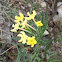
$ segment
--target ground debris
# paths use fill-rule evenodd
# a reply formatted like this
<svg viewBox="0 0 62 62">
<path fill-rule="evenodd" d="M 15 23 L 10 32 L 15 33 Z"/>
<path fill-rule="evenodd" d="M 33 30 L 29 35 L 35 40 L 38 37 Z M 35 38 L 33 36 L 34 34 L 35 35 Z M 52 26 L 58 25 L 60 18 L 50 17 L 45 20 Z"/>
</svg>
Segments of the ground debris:
<svg viewBox="0 0 62 62">
<path fill-rule="evenodd" d="M 7 23 L 6 21 L 2 16 L 1 9 L 2 5 L 0 3 L 0 43 L 11 43 L 12 39 L 11 41 L 11 37 L 12 33 L 10 31 L 10 24 L 9 26 L 10 22 L 8 21 Z"/>
</svg>

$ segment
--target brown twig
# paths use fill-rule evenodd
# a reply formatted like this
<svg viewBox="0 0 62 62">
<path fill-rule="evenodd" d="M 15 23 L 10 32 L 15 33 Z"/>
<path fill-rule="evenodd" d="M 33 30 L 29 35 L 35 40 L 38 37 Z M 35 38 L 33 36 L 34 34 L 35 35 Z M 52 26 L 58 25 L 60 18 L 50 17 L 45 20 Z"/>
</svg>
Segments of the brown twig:
<svg viewBox="0 0 62 62">
<path fill-rule="evenodd" d="M 0 55 L 2 55 L 8 51 L 12 48 L 16 46 L 14 45 L 12 46 L 8 49 L 2 53 L 0 53 Z"/>
</svg>

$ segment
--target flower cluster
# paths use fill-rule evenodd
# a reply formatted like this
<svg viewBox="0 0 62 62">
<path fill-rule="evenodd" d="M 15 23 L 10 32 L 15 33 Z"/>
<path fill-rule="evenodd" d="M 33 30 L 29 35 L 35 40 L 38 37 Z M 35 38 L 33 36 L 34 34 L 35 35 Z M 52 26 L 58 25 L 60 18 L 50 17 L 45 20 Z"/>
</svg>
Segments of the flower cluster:
<svg viewBox="0 0 62 62">
<path fill-rule="evenodd" d="M 34 36 L 30 37 L 29 37 L 24 33 L 26 32 L 21 31 L 23 32 L 19 32 L 21 33 L 16 36 L 21 37 L 21 39 L 17 42 L 22 42 L 24 45 L 26 42 L 27 45 L 31 45 L 31 47 L 34 47 L 35 44 L 37 44 L 37 41 L 36 41 Z"/>
<path fill-rule="evenodd" d="M 34 10 L 33 9 L 32 13 L 31 15 L 28 11 L 27 13 L 28 17 L 23 17 L 25 16 L 21 13 L 18 14 L 21 16 L 15 16 L 15 21 L 14 19 L 15 24 L 12 25 L 13 29 L 10 30 L 13 32 L 17 32 L 19 30 L 17 29 L 22 30 L 17 36 L 21 38 L 20 39 L 18 42 L 22 42 L 24 45 L 26 42 L 27 45 L 31 45 L 31 47 L 35 47 L 33 46 L 38 43 L 37 42 L 35 39 L 35 36 L 30 37 L 26 35 L 25 31 L 28 32 L 30 32 L 25 29 L 26 27 L 30 27 L 32 29 L 36 31 L 36 29 L 31 26 L 27 23 L 28 21 L 33 20 L 34 22 L 37 26 L 37 27 L 42 26 L 44 25 L 40 22 L 42 21 L 36 21 L 38 22 L 35 21 L 36 11 Z"/>
</svg>

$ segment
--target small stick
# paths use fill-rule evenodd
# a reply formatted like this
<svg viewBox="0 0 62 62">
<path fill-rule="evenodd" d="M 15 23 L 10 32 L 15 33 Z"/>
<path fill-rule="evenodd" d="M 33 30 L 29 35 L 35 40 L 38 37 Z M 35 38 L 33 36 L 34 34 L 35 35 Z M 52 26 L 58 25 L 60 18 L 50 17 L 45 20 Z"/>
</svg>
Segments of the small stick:
<svg viewBox="0 0 62 62">
<path fill-rule="evenodd" d="M 2 55 L 8 51 L 15 46 L 15 45 L 11 47 L 2 53 L 0 55 Z"/>
</svg>

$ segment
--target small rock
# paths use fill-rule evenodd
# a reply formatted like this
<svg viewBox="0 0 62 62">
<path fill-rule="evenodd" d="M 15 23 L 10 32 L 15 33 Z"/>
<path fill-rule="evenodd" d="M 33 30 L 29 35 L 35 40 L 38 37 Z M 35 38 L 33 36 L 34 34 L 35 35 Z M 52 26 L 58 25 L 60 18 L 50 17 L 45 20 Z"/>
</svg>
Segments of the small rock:
<svg viewBox="0 0 62 62">
<path fill-rule="evenodd" d="M 31 5 L 29 2 L 27 5 L 30 9 Z"/>
<path fill-rule="evenodd" d="M 26 8 L 22 6 L 20 7 L 24 10 Z"/>
<path fill-rule="evenodd" d="M 46 29 L 43 35 L 46 36 L 44 35 L 49 35 L 49 33 Z"/>
<path fill-rule="evenodd" d="M 41 6 L 44 7 L 46 7 L 46 3 L 45 2 L 41 2 Z"/>
</svg>

